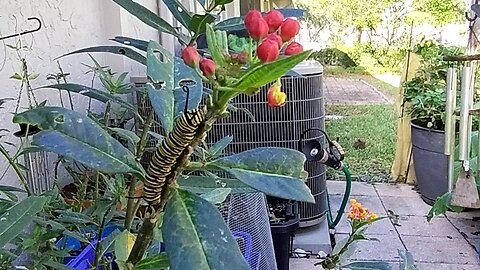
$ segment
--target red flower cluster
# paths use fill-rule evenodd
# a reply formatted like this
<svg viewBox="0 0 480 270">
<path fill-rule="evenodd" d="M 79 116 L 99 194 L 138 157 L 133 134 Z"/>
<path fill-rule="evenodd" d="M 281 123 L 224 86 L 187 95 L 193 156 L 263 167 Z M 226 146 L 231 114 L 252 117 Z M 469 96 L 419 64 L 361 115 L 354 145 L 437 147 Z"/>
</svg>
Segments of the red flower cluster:
<svg viewBox="0 0 480 270">
<path fill-rule="evenodd" d="M 284 19 L 283 14 L 276 10 L 271 10 L 263 16 L 258 10 L 250 10 L 244 18 L 245 26 L 251 38 L 261 42 L 257 48 L 257 57 L 263 62 L 270 62 L 275 61 L 278 57 L 283 44 L 289 42 L 298 34 L 300 27 L 298 20 L 291 18 Z M 293 55 L 303 51 L 302 45 L 296 42 L 292 42 L 286 46 L 284 54 L 287 55 Z"/>
<path fill-rule="evenodd" d="M 215 62 L 210 59 L 206 58 L 201 58 L 198 52 L 195 47 L 189 46 L 182 50 L 182 60 L 183 58 L 185 64 L 193 68 L 199 67 L 202 72 L 204 76 L 209 77 L 215 74 L 216 66 Z"/>
</svg>

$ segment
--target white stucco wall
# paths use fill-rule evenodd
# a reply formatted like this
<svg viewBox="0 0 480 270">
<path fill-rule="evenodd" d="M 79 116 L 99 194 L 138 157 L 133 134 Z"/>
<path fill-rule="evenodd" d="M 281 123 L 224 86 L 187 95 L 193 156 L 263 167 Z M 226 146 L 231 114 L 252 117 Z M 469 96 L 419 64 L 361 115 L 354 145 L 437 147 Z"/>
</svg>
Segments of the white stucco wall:
<svg viewBox="0 0 480 270">
<path fill-rule="evenodd" d="M 159 41 L 172 52 L 175 44 L 174 38 L 166 34 L 160 34 L 154 29 L 150 28 L 109 0 L 44 0 L 40 1 L 22 0 L 2 0 L 0 11 L 0 37 L 36 27 L 35 22 L 27 22 L 27 17 L 38 17 L 42 22 L 43 26 L 40 31 L 22 36 L 22 42 L 32 48 L 21 53 L 27 60 L 30 72 L 39 73 L 40 77 L 32 82 L 33 88 L 50 84 L 46 79 L 47 74 L 58 72 L 57 64 L 54 59 L 63 54 L 86 47 L 100 45 L 120 45 L 108 40 L 115 36 L 120 35 L 143 39 Z M 16 98 L 20 87 L 19 82 L 8 78 L 15 72 L 20 71 L 20 65 L 16 52 L 6 46 L 9 44 L 15 44 L 20 38 L 14 38 L 0 41 L 0 98 L 9 97 Z M 60 59 L 63 70 L 71 74 L 68 78 L 69 82 L 90 85 L 92 76 L 83 74 L 89 69 L 81 64 L 93 64 L 87 54 L 79 54 Z M 146 70 L 142 66 L 124 57 L 102 53 L 92 54 L 100 64 L 110 66 L 114 72 L 128 71 L 130 76 L 144 76 Z M 135 0 L 159 15 L 174 26 L 179 26 L 161 0 Z M 11 122 L 12 114 L 15 109 L 16 101 L 10 101 L 0 112 L 0 128 L 6 128 L 14 132 L 18 130 Z M 60 105 L 58 92 L 50 90 L 41 90 L 35 93 L 39 102 L 48 99 L 49 105 Z M 0 180 L 1 185 L 19 185 L 18 180 L 12 170 L 8 171 L 4 178 Z M 239 15 L 239 0 L 226 6 L 227 11 L 223 18 Z M 188 9 L 198 13 L 201 9 L 196 0 L 180 0 Z M 78 96 L 74 96 L 75 109 L 85 110 L 88 100 Z M 5 161 L 0 156 L 0 178 L 7 168 Z M 18 144 L 18 139 L 11 135 L 0 140 Z M 28 105 L 25 94 L 22 98 L 22 106 Z M 63 100 L 67 104 L 67 96 L 65 92 Z"/>
</svg>

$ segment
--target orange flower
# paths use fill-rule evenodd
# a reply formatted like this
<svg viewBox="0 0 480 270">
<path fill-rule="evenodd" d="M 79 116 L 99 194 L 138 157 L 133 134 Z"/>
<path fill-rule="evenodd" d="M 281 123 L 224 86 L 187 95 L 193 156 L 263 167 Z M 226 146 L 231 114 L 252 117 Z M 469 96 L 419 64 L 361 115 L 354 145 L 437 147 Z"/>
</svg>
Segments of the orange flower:
<svg viewBox="0 0 480 270">
<path fill-rule="evenodd" d="M 283 92 L 281 92 L 281 83 L 279 78 L 275 84 L 274 84 L 268 89 L 267 96 L 268 105 L 271 107 L 275 107 L 282 106 L 285 104 L 286 100 L 286 94 Z"/>
<path fill-rule="evenodd" d="M 358 220 L 359 221 L 370 221 L 377 218 L 378 216 L 374 213 L 370 212 L 366 207 L 364 207 L 358 202 L 354 199 L 350 199 L 350 208 L 348 213 L 347 214 L 347 218 L 352 221 Z"/>
</svg>

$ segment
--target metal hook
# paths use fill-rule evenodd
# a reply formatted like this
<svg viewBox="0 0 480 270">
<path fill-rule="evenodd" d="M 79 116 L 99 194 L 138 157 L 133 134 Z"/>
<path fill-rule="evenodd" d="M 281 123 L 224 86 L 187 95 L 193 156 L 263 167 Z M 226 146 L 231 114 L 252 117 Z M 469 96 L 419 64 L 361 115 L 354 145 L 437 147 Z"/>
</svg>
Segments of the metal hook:
<svg viewBox="0 0 480 270">
<path fill-rule="evenodd" d="M 34 29 L 25 31 L 20 33 L 17 33 L 2 37 L 0 37 L 0 40 L 2 40 L 10 38 L 17 36 L 19 36 L 35 32 L 39 31 L 42 27 L 42 24 L 40 19 L 36 17 L 30 17 L 26 19 L 28 20 L 26 21 L 31 21 L 33 20 L 37 22 L 38 23 L 38 27 Z"/>
<path fill-rule="evenodd" d="M 186 97 L 185 104 L 184 113 L 186 114 L 188 109 L 189 93 L 189 87 L 185 85 L 182 88 L 182 90 L 186 93 Z"/>
<path fill-rule="evenodd" d="M 471 22 L 475 21 L 478 17 L 476 13 L 475 13 L 473 18 L 470 18 L 469 13 L 470 12 L 465 12 L 465 16 L 467 21 Z"/>
</svg>

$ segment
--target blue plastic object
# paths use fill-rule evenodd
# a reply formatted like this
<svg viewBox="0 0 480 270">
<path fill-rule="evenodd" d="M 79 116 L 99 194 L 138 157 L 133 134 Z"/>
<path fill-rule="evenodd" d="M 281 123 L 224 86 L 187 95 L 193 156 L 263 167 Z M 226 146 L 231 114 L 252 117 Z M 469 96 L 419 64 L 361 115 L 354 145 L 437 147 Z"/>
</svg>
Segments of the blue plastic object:
<svg viewBox="0 0 480 270">
<path fill-rule="evenodd" d="M 241 238 L 245 243 L 244 257 L 247 262 L 249 265 L 251 270 L 258 270 L 260 265 L 260 258 L 261 254 L 258 252 L 254 252 L 253 249 L 253 244 L 252 237 L 249 233 L 241 231 L 232 231 L 232 235 L 236 238 Z"/>
</svg>

